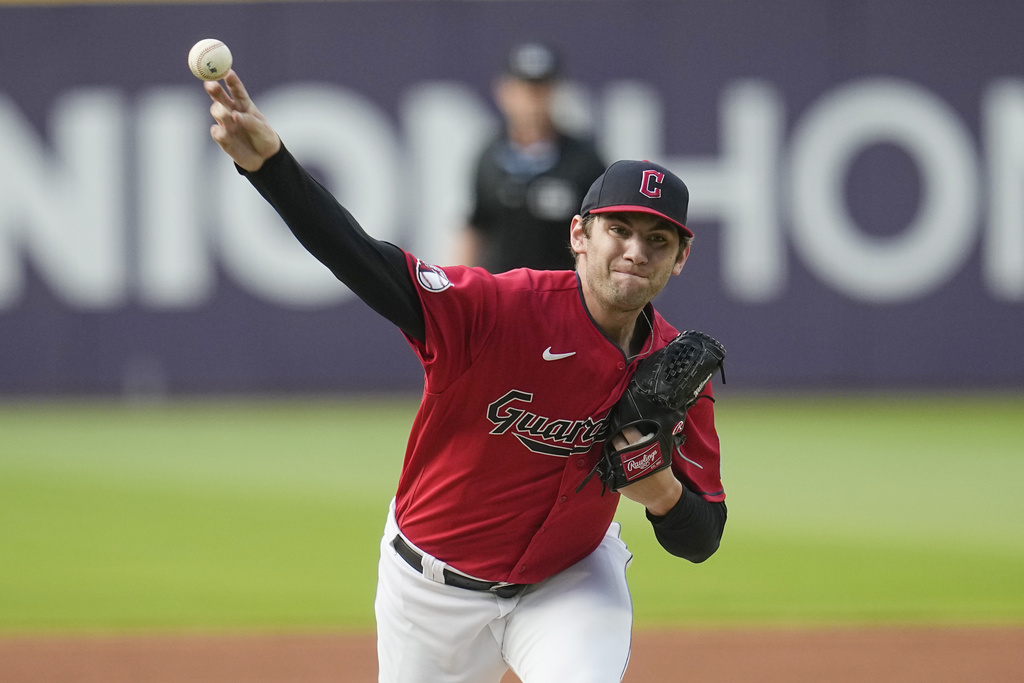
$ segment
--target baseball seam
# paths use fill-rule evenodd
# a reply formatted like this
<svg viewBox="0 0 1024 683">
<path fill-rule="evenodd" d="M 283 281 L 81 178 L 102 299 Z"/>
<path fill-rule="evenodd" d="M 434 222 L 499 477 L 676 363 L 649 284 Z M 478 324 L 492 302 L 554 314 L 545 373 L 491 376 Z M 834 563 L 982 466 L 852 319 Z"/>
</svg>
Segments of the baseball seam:
<svg viewBox="0 0 1024 683">
<path fill-rule="evenodd" d="M 204 68 L 203 60 L 206 54 L 224 45 L 223 41 L 210 46 L 209 46 L 201 51 L 196 58 L 196 70 L 201 73 L 210 76 L 215 75 Z"/>
</svg>

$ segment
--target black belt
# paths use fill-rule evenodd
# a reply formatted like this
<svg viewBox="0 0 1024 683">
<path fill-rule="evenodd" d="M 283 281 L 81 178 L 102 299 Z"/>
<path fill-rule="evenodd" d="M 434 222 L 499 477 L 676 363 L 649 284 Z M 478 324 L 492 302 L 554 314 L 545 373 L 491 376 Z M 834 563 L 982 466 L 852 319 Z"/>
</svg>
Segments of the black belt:
<svg viewBox="0 0 1024 683">
<path fill-rule="evenodd" d="M 502 582 L 488 582 L 474 579 L 452 571 L 443 569 L 444 584 L 469 590 L 491 592 L 499 597 L 506 598 L 514 597 L 523 591 L 530 584 L 510 584 Z M 397 553 L 412 567 L 422 573 L 422 556 L 406 542 L 402 535 L 396 535 L 393 545 Z"/>
</svg>

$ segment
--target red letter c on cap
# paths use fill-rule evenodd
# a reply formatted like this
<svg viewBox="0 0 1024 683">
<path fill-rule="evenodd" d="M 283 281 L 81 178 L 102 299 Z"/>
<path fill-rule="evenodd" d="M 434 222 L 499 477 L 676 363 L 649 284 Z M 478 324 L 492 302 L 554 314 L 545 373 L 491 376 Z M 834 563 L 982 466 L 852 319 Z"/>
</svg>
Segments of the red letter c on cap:
<svg viewBox="0 0 1024 683">
<path fill-rule="evenodd" d="M 643 174 L 640 192 L 644 195 L 651 198 L 657 198 L 661 196 L 661 187 L 656 187 L 664 181 L 664 174 L 652 169 L 643 171 Z"/>
</svg>

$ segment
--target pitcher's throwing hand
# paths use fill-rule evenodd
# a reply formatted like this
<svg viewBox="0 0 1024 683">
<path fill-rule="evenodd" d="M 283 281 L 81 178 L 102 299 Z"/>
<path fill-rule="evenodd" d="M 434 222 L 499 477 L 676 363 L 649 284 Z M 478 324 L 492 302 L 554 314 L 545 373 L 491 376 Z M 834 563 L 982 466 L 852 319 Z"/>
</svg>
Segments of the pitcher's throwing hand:
<svg viewBox="0 0 1024 683">
<path fill-rule="evenodd" d="M 210 128 L 211 138 L 244 170 L 254 172 L 260 169 L 264 161 L 278 152 L 281 146 L 280 138 L 252 102 L 240 78 L 232 69 L 223 80 L 227 90 L 217 81 L 206 82 L 204 86 L 213 101 L 210 111 L 216 122 Z"/>
</svg>

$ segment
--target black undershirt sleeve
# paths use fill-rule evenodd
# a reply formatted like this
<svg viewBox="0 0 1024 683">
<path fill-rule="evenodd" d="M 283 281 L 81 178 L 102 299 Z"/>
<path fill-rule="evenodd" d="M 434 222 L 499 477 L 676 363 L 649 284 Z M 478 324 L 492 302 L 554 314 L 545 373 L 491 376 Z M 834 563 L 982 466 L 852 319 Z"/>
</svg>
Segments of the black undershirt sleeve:
<svg viewBox="0 0 1024 683">
<path fill-rule="evenodd" d="M 425 340 L 425 326 L 423 310 L 407 268 L 405 253 L 395 245 L 369 236 L 350 213 L 305 170 L 282 144 L 281 150 L 265 162 L 259 170 L 251 173 L 238 169 L 274 208 L 301 244 L 370 307 L 400 328 L 406 335 L 421 342 Z"/>
<path fill-rule="evenodd" d="M 648 510 L 647 517 L 653 527 L 657 539 L 664 549 L 673 555 L 697 563 L 707 560 L 718 548 L 727 518 L 727 510 L 724 502 L 709 502 L 684 486 L 683 493 L 678 503 L 663 517 L 654 516 Z"/>
</svg>

